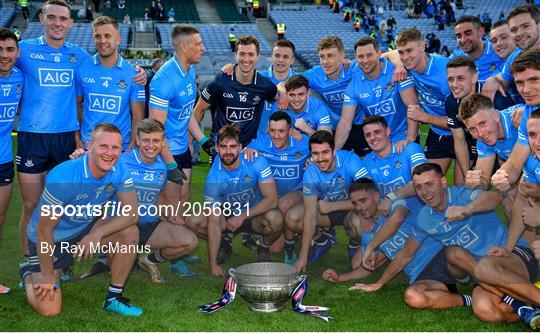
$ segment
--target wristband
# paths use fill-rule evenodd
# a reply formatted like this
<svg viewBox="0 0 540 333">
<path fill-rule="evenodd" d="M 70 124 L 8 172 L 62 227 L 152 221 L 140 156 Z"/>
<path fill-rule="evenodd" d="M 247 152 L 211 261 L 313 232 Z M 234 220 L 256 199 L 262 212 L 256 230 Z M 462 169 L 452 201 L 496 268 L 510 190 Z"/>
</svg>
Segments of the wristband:
<svg viewBox="0 0 540 333">
<path fill-rule="evenodd" d="M 176 161 L 172 161 L 174 162 L 167 163 L 166 166 L 168 171 L 176 169 L 178 166 Z"/>
<path fill-rule="evenodd" d="M 209 139 L 209 138 L 205 136 L 206 137 L 204 137 L 200 140 L 200 144 L 202 145 L 208 141 Z"/>
<path fill-rule="evenodd" d="M 389 200 L 393 202 L 394 201 L 397 199 L 397 195 L 395 193 L 391 192 L 387 194 L 386 195 L 385 197 L 389 199 Z"/>
</svg>

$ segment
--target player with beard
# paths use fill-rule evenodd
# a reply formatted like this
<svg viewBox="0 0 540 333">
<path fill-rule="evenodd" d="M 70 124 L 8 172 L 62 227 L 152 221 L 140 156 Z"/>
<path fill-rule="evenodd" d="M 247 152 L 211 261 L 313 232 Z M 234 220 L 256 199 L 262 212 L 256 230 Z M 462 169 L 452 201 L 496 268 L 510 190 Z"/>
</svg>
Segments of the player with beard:
<svg viewBox="0 0 540 333">
<path fill-rule="evenodd" d="M 223 275 L 224 271 L 220 265 L 232 255 L 232 239 L 236 233 L 243 232 L 254 233 L 262 236 L 258 239 L 258 252 L 260 261 L 270 261 L 269 247 L 280 237 L 283 229 L 283 217 L 278 208 L 278 194 L 271 168 L 265 158 L 260 155 L 251 162 L 247 160 L 245 154 L 241 153 L 240 128 L 232 123 L 224 126 L 219 130 L 215 149 L 219 156 L 214 162 L 206 179 L 204 190 L 205 207 L 209 206 L 213 212 L 206 218 L 200 221 L 186 221 L 186 226 L 193 230 L 199 235 L 208 238 L 208 253 L 210 269 L 213 275 Z M 217 208 L 221 209 L 222 214 L 215 214 Z"/>
</svg>

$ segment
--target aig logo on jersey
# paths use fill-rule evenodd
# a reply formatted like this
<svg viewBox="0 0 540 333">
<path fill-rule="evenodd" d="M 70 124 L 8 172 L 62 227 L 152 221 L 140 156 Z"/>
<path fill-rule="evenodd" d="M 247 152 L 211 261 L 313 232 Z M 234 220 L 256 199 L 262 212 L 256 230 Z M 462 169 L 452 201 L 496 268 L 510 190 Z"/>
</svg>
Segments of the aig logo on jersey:
<svg viewBox="0 0 540 333">
<path fill-rule="evenodd" d="M 40 86 L 45 87 L 68 87 L 72 86 L 73 74 L 73 69 L 65 69 L 43 68 L 39 68 L 39 78 Z"/>
<path fill-rule="evenodd" d="M 273 170 L 273 177 L 277 180 L 285 180 L 298 179 L 299 177 L 299 166 L 297 165 L 273 165 L 272 163 L 271 167 Z"/>
<path fill-rule="evenodd" d="M 395 105 L 393 99 L 388 99 L 373 105 L 368 106 L 368 111 L 370 115 L 372 115 L 387 116 L 395 113 L 396 111 Z"/>
<path fill-rule="evenodd" d="M 226 117 L 229 121 L 237 123 L 238 122 L 250 121 L 253 119 L 254 113 L 254 107 L 243 108 L 235 107 L 227 107 L 226 110 Z"/>
<path fill-rule="evenodd" d="M 15 117 L 18 106 L 17 102 L 13 103 L 0 103 L 0 123 L 5 122 L 13 122 L 13 121 Z"/>
<path fill-rule="evenodd" d="M 344 90 L 340 90 L 338 91 L 328 92 L 323 94 L 326 101 L 333 104 L 337 104 L 342 103 L 344 99 L 345 92 Z"/>
<path fill-rule="evenodd" d="M 88 95 L 89 99 L 89 106 L 88 110 L 95 112 L 115 114 L 119 114 L 122 100 L 122 96 L 116 96 L 103 94 L 91 93 Z"/>
</svg>

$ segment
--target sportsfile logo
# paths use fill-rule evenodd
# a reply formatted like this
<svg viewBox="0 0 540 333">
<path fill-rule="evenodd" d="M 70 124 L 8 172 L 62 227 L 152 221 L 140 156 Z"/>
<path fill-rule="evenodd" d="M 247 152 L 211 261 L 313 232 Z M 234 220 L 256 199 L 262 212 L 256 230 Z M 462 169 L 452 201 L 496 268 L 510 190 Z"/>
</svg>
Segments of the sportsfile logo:
<svg viewBox="0 0 540 333">
<path fill-rule="evenodd" d="M 98 112 L 98 113 L 119 114 L 120 112 L 120 108 L 122 100 L 122 97 L 118 96 L 108 95 L 103 94 L 89 93 L 89 111 Z"/>
<path fill-rule="evenodd" d="M 228 120 L 235 123 L 249 121 L 253 119 L 254 115 L 254 107 L 245 108 L 235 107 L 227 107 L 226 110 L 226 116 L 227 120 Z"/>
<path fill-rule="evenodd" d="M 298 179 L 299 177 L 299 166 L 297 165 L 277 165 L 271 164 L 273 165 L 270 165 L 273 170 L 273 177 L 277 180 L 285 180 Z"/>
<path fill-rule="evenodd" d="M 72 85 L 73 75 L 73 69 L 65 69 L 43 68 L 39 68 L 39 78 L 40 86 L 45 87 L 69 87 Z"/>
<path fill-rule="evenodd" d="M 0 123 L 3 122 L 11 122 L 13 121 L 17 111 L 18 103 L 14 102 L 16 103 L 0 103 Z"/>
<path fill-rule="evenodd" d="M 396 110 L 394 102 L 392 99 L 388 99 L 373 105 L 368 106 L 368 110 L 369 114 L 373 115 L 386 116 L 393 114 L 397 111 Z"/>
</svg>

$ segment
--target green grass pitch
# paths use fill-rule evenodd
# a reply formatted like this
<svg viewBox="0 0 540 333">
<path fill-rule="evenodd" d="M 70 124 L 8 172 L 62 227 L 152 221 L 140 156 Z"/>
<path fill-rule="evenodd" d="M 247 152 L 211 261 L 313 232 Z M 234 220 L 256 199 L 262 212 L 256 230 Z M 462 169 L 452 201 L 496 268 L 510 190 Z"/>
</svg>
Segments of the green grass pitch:
<svg viewBox="0 0 540 333">
<path fill-rule="evenodd" d="M 0 251 L 0 278 L 14 290 L 6 295 L 0 295 L 0 331 L 7 331 L 522 331 L 528 329 L 522 323 L 504 324 L 487 324 L 476 319 L 470 308 L 459 308 L 439 311 L 410 309 L 403 301 L 403 293 L 407 286 L 402 275 L 376 293 L 351 292 L 346 289 L 354 283 L 332 284 L 321 279 L 321 272 L 328 267 L 336 268 L 340 273 L 348 269 L 347 238 L 341 228 L 338 229 L 338 242 L 320 263 L 310 266 L 307 272 L 309 288 L 304 304 L 331 307 L 330 315 L 336 319 L 327 323 L 320 319 L 294 313 L 288 303 L 282 312 L 267 314 L 251 311 L 245 301 L 238 295 L 234 303 L 213 314 L 198 313 L 198 306 L 219 299 L 224 279 L 210 276 L 208 267 L 205 241 L 200 241 L 196 254 L 202 258 L 202 264 L 192 266 L 198 275 L 193 278 L 181 278 L 168 273 L 166 263 L 160 266 L 168 283 L 161 285 L 152 284 L 144 271 L 137 271 L 130 276 L 124 294 L 145 311 L 140 318 L 128 318 L 106 312 L 101 309 L 108 284 L 108 277 L 104 275 L 83 280 L 78 279 L 62 285 L 64 296 L 62 314 L 53 318 L 43 318 L 34 313 L 28 305 L 23 292 L 16 287 L 19 280 L 17 263 L 21 258 L 18 231 L 21 201 L 16 183 L 6 221 Z M 234 244 L 234 255 L 225 267 L 234 267 L 257 260 L 256 253 L 242 247 L 238 237 Z M 194 168 L 192 200 L 201 200 L 203 183 L 209 168 L 208 163 Z M 90 266 L 91 261 L 75 264 L 74 271 L 78 277 Z M 274 261 L 281 261 L 282 255 L 274 255 Z M 462 292 L 470 292 L 469 287 L 459 287 Z M 377 275 L 367 280 L 374 281 Z"/>
</svg>

